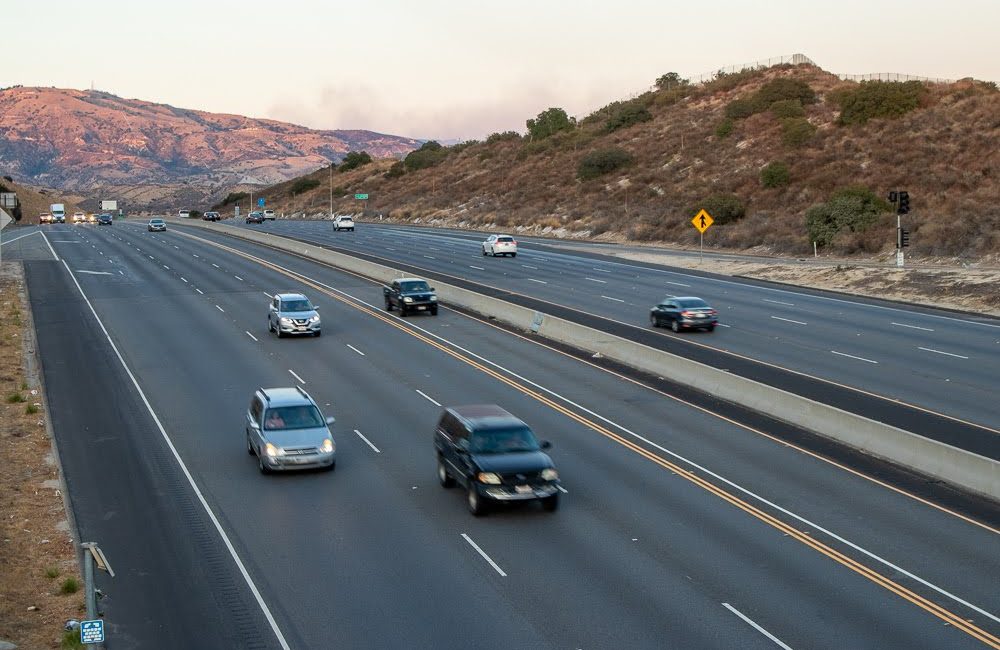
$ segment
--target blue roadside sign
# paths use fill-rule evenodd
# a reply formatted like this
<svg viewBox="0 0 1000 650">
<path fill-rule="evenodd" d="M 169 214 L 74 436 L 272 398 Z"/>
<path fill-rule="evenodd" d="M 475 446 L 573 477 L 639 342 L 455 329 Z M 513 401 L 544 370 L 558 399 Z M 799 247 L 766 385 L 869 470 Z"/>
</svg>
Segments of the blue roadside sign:
<svg viewBox="0 0 1000 650">
<path fill-rule="evenodd" d="M 258 199 L 258 206 L 260 207 L 264 207 L 265 205 L 265 198 L 262 197 Z"/>
<path fill-rule="evenodd" d="M 105 641 L 104 622 L 101 618 L 97 620 L 88 620 L 80 622 L 80 637 L 83 644 L 103 643 Z"/>
</svg>

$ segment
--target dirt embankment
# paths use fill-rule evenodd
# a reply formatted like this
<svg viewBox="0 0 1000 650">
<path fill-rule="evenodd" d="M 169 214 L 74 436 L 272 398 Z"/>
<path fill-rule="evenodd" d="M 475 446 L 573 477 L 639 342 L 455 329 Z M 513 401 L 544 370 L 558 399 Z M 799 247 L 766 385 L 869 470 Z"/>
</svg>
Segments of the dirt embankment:
<svg viewBox="0 0 1000 650">
<path fill-rule="evenodd" d="M 83 584 L 78 567 L 75 546 L 66 512 L 58 466 L 49 432 L 46 404 L 34 360 L 35 356 L 34 332 L 20 263 L 5 263 L 0 270 L 0 443 L 0 562 L 0 640 L 11 642 L 24 649 L 60 648 L 64 637 L 63 624 L 70 619 L 79 619 L 84 615 Z"/>
</svg>

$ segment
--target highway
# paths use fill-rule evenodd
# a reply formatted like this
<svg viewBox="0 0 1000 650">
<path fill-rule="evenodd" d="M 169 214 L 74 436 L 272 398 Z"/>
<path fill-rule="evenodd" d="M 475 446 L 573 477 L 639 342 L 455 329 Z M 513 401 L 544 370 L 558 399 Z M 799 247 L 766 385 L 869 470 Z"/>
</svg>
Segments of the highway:
<svg viewBox="0 0 1000 650">
<path fill-rule="evenodd" d="M 173 647 L 371 648 L 1000 648 L 1000 518 L 995 504 L 980 504 L 976 516 L 948 506 L 947 490 L 928 485 L 921 495 L 794 446 L 771 434 L 784 425 L 711 403 L 682 400 L 452 310 L 401 319 L 382 310 L 378 284 L 270 249 L 193 229 L 148 234 L 143 224 L 128 222 L 109 227 L 58 225 L 39 235 L 58 257 L 24 262 L 54 425 L 81 530 L 101 542 L 119 576 L 99 579 L 117 644 L 108 647 Z M 460 492 L 437 484 L 431 435 L 442 405 L 498 403 L 526 421 L 552 448 L 565 492 L 558 513 L 518 506 L 473 519 Z M 244 448 L 243 415 L 255 388 L 299 383 L 334 417 L 339 460 L 335 472 L 262 476 Z M 324 337 L 279 340 L 266 332 L 266 293 L 301 289 L 320 307 Z M 582 278 L 602 280 L 616 291 L 634 283 L 657 295 L 664 281 L 635 278 L 577 257 L 554 265 L 539 281 L 574 281 L 581 304 L 600 305 Z M 752 320 L 752 301 L 742 297 L 716 338 L 694 335 L 699 342 L 750 339 L 743 351 L 785 355 L 762 334 L 732 335 Z M 466 260 L 513 288 L 544 254 L 527 244 L 515 260 Z M 429 236 L 363 226 L 335 236 L 359 246 Z M 644 316 L 650 299 L 599 289 Z M 796 298 L 788 313 L 837 308 Z M 968 351 L 984 344 L 957 337 L 951 350 Z M 915 314 L 905 323 L 921 326 L 941 316 Z M 981 368 L 972 384 L 987 382 L 995 369 Z M 879 338 L 892 341 L 892 325 L 878 326 Z M 299 228 L 310 224 L 267 224 L 266 228 Z M 457 247 L 454 235 L 432 236 Z"/>
<path fill-rule="evenodd" d="M 686 356 L 722 351 L 711 363 L 725 366 L 751 360 L 789 371 L 808 381 L 812 378 L 855 390 L 849 401 L 876 395 L 934 413 L 988 430 L 991 438 L 1000 433 L 1000 414 L 992 399 L 1000 388 L 1000 319 L 964 314 L 752 281 L 702 272 L 627 261 L 595 253 L 561 248 L 550 240 L 520 238 L 517 258 L 482 257 L 480 243 L 484 236 L 468 232 L 359 223 L 356 231 L 335 233 L 328 222 L 288 220 L 248 226 L 237 220 L 226 220 L 228 224 L 282 234 L 347 252 L 372 256 L 444 278 L 457 278 L 604 318 L 634 330 L 649 330 L 649 307 L 666 295 L 699 295 L 719 310 L 720 327 L 710 334 L 656 330 L 664 347 Z M 926 428 L 939 429 L 940 422 Z"/>
</svg>

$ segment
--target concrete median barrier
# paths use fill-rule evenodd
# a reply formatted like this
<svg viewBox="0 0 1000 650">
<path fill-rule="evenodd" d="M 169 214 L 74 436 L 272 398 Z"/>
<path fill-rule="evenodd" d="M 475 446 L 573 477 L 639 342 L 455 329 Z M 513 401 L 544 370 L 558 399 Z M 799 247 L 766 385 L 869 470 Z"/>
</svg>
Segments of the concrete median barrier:
<svg viewBox="0 0 1000 650">
<path fill-rule="evenodd" d="M 585 326 L 461 288 L 434 281 L 440 300 L 574 347 L 609 358 L 637 369 L 688 385 L 722 399 L 759 411 L 887 460 L 996 500 L 1000 500 L 1000 462 L 860 416 L 687 359 Z M 183 220 L 170 220 L 263 244 L 385 282 L 401 274 L 397 269 L 264 232 L 215 223 Z"/>
</svg>

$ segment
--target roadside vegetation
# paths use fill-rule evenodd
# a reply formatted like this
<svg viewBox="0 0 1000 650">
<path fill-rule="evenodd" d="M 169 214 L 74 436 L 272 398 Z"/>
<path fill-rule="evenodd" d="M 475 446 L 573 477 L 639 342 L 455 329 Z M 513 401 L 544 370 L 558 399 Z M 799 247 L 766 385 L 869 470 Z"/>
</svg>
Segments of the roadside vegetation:
<svg viewBox="0 0 1000 650">
<path fill-rule="evenodd" d="M 953 84 L 910 82 L 846 82 L 813 66 L 782 65 L 722 74 L 697 86 L 670 71 L 656 79 L 651 90 L 574 117 L 561 107 L 549 107 L 526 119 L 523 133 L 508 131 L 447 147 L 431 140 L 400 160 L 377 160 L 346 170 L 340 165 L 333 210 L 415 223 L 618 241 L 659 242 L 682 247 L 697 245 L 699 235 L 689 222 L 692 209 L 706 208 L 716 221 L 705 236 L 706 247 L 789 255 L 811 254 L 813 250 L 834 255 L 889 255 L 894 249 L 894 216 L 878 203 L 890 189 L 909 191 L 913 211 L 903 219 L 911 232 L 911 255 L 1000 260 L 1000 201 L 995 200 L 1000 163 L 995 150 L 1000 134 L 1000 94 L 994 84 L 967 79 Z M 266 189 L 269 204 L 288 214 L 316 216 L 329 211 L 328 169 Z M 353 200 L 356 192 L 370 195 L 366 204 Z"/>
</svg>

